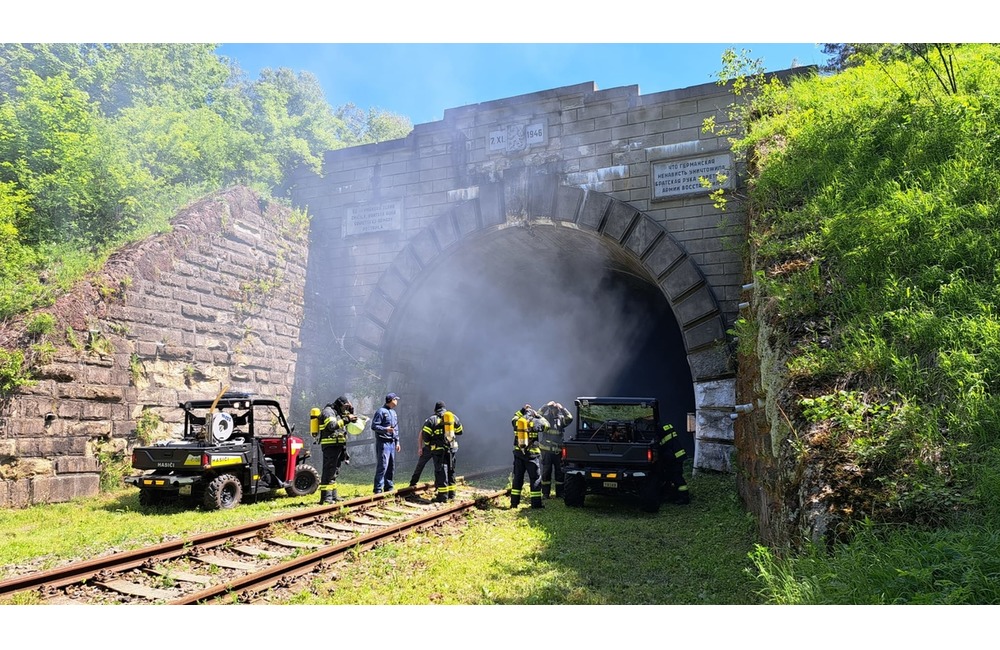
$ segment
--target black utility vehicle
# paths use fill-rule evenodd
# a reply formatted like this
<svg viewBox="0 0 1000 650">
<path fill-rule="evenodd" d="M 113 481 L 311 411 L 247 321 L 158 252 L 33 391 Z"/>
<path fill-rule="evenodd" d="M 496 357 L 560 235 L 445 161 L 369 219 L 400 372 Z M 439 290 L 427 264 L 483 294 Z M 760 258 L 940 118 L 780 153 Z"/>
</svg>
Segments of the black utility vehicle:
<svg viewBox="0 0 1000 650">
<path fill-rule="evenodd" d="M 664 484 L 659 467 L 659 440 L 662 436 L 657 399 L 640 397 L 578 397 L 576 401 L 575 433 L 562 445 L 562 464 L 565 473 L 563 491 L 566 506 L 577 507 L 583 506 L 586 493 L 638 496 L 640 508 L 647 512 L 658 512 L 661 503 Z"/>
<path fill-rule="evenodd" d="M 135 448 L 132 454 L 132 467 L 144 473 L 124 478 L 127 484 L 138 486 L 140 505 L 149 506 L 180 500 L 212 509 L 233 508 L 246 498 L 282 489 L 290 496 L 305 496 L 317 491 L 320 478 L 317 470 L 306 462 L 309 454 L 301 438 L 294 436 L 278 401 L 242 392 L 225 392 L 214 399 L 189 401 L 178 404 L 184 413 L 182 437 Z"/>
</svg>

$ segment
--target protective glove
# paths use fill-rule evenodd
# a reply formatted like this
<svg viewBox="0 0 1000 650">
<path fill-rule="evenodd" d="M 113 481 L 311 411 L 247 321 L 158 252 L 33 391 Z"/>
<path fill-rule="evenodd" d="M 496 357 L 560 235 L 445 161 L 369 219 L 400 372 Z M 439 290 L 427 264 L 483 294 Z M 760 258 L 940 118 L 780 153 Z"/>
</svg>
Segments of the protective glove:
<svg viewBox="0 0 1000 650">
<path fill-rule="evenodd" d="M 350 464 L 350 456 L 349 454 L 345 452 L 344 456 L 344 460 L 345 464 Z"/>
</svg>

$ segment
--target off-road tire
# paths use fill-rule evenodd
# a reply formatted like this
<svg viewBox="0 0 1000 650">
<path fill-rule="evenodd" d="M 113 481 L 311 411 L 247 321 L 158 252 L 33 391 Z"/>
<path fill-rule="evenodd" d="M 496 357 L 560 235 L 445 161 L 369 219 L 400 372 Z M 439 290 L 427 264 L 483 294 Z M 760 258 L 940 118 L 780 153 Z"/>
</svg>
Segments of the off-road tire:
<svg viewBox="0 0 1000 650">
<path fill-rule="evenodd" d="M 205 507 L 211 510 L 232 508 L 239 504 L 242 498 L 242 486 L 239 480 L 231 474 L 223 474 L 212 480 L 206 488 L 203 501 Z"/>
<path fill-rule="evenodd" d="M 318 470 L 314 467 L 306 463 L 300 463 L 296 468 L 291 485 L 285 488 L 287 495 L 293 497 L 307 496 L 312 494 L 317 491 L 321 479 Z"/>
<path fill-rule="evenodd" d="M 150 489 L 140 489 L 139 494 L 139 505 L 145 507 L 153 507 L 161 505 L 166 501 L 165 496 L 161 491 Z"/>
<path fill-rule="evenodd" d="M 570 474 L 565 477 L 565 481 L 563 487 L 563 494 L 564 504 L 569 507 L 583 507 L 586 491 L 586 482 L 583 477 L 575 474 Z"/>
<path fill-rule="evenodd" d="M 645 481 L 641 486 L 638 492 L 639 504 L 640 510 L 650 513 L 658 513 L 662 500 L 662 487 L 656 475 L 652 475 L 647 477 Z"/>
</svg>

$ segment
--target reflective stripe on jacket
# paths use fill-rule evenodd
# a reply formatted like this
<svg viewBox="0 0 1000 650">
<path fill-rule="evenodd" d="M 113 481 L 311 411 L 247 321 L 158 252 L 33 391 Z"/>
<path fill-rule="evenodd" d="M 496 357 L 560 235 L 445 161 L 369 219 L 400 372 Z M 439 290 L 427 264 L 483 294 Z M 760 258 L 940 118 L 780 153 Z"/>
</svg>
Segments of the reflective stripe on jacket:
<svg viewBox="0 0 1000 650">
<path fill-rule="evenodd" d="M 426 420 L 422 429 L 424 444 L 429 447 L 431 451 L 453 450 L 459 446 L 455 437 L 462 434 L 463 430 L 461 423 L 455 414 L 445 409 L 437 412 Z"/>
<path fill-rule="evenodd" d="M 323 408 L 319 423 L 320 445 L 337 444 L 346 444 L 347 440 L 346 421 L 330 406 Z"/>
</svg>

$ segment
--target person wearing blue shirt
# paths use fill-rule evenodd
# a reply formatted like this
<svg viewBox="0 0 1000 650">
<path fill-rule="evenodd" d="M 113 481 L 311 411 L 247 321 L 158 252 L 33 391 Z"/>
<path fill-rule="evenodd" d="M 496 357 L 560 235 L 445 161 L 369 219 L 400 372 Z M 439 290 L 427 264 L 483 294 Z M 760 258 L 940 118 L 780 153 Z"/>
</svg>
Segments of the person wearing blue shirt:
<svg viewBox="0 0 1000 650">
<path fill-rule="evenodd" d="M 394 488 L 394 468 L 395 454 L 401 450 L 397 415 L 395 408 L 398 403 L 398 396 L 394 393 L 389 393 L 385 398 L 385 405 L 377 410 L 372 419 L 371 426 L 375 436 L 377 464 L 374 480 L 374 493 L 391 492 Z"/>
</svg>

